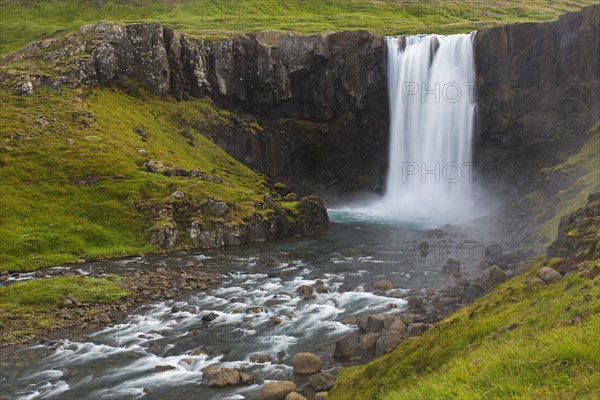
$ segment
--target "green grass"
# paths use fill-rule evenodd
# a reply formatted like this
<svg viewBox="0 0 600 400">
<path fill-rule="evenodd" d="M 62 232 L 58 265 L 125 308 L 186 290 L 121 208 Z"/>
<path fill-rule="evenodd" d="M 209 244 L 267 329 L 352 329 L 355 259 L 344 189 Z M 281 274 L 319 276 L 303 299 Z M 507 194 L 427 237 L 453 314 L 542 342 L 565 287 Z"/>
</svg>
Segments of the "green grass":
<svg viewBox="0 0 600 400">
<path fill-rule="evenodd" d="M 14 283 L 8 286 L 0 287 L 0 339 L 0 343 L 24 335 L 44 332 L 60 326 L 60 321 L 52 314 L 47 312 L 51 306 L 61 307 L 67 296 L 73 296 L 77 302 L 92 305 L 100 305 L 113 303 L 128 295 L 128 291 L 119 286 L 120 277 L 110 276 L 106 278 L 97 278 L 74 276 L 61 276 Z"/>
<path fill-rule="evenodd" d="M 39 312 L 47 311 L 49 307 L 53 305 L 62 306 L 64 299 L 69 295 L 73 296 L 79 303 L 104 304 L 115 302 L 128 294 L 127 290 L 120 288 L 117 284 L 120 278 L 116 277 L 106 278 L 97 278 L 74 276 L 62 276 L 14 283 L 5 287 L 0 287 L 0 308 L 9 312 L 14 310 Z"/>
<path fill-rule="evenodd" d="M 595 399 L 600 393 L 600 347 L 597 342 L 600 329 L 600 275 L 593 280 L 574 274 L 550 286 L 530 286 L 526 282 L 541 266 L 553 261 L 538 261 L 530 265 L 530 272 L 510 280 L 468 306 L 451 315 L 422 336 L 403 342 L 395 351 L 367 365 L 342 370 L 328 399 L 384 399 L 389 400 L 430 399 Z M 600 262 L 595 260 L 595 267 L 600 269 Z"/>
<path fill-rule="evenodd" d="M 577 10 L 583 6 L 595 4 L 595 0 L 565 1 L 530 1 L 526 2 L 506 0 L 491 2 L 398 1 L 394 0 L 292 0 L 272 1 L 248 0 L 241 2 L 234 0 L 139 0 L 131 2 L 117 2 L 113 0 L 106 0 L 103 7 L 96 8 L 97 0 L 69 1 L 35 1 L 3 0 L 0 30 L 0 53 L 15 51 L 31 41 L 64 34 L 74 30 L 79 26 L 104 20 L 119 22 L 160 22 L 176 30 L 192 35 L 215 38 L 231 35 L 236 32 L 271 30 L 304 33 L 311 33 L 366 29 L 382 34 L 448 33 L 459 33 L 505 23 L 553 20 L 564 12 Z"/>
<path fill-rule="evenodd" d="M 159 221 L 155 211 L 170 204 L 201 204 L 207 196 L 233 204 L 228 223 L 237 224 L 255 211 L 254 203 L 269 191 L 265 177 L 251 170 L 231 157 L 206 137 L 216 126 L 227 127 L 231 113 L 217 110 L 207 98 L 178 102 L 171 98 L 160 98 L 148 92 L 132 96 L 118 90 L 84 88 L 75 90 L 65 90 L 60 94 L 42 93 L 29 97 L 5 94 L 0 112 L 0 186 L 2 190 L 0 213 L 0 233 L 2 240 L 0 251 L 0 270 L 28 270 L 74 261 L 78 258 L 93 259 L 138 254 L 155 250 L 149 242 L 149 228 Z M 167 176 L 147 172 L 143 164 L 147 159 L 160 160 L 167 166 L 198 170 L 223 178 L 223 183 L 214 183 L 198 178 Z M 170 196 L 176 189 L 186 193 L 182 200 L 175 200 Z M 180 246 L 190 244 L 188 234 L 179 229 L 185 240 Z M 147 157 L 142 157 L 138 152 L 139 147 L 147 151 Z M 142 142 L 140 133 L 148 138 Z"/>
<path fill-rule="evenodd" d="M 559 188 L 558 193 L 545 194 L 535 191 L 527 193 L 526 197 L 533 205 L 535 214 L 534 222 L 544 216 L 551 209 L 555 215 L 537 226 L 536 233 L 546 241 L 546 246 L 556 235 L 560 217 L 574 211 L 585 203 L 589 193 L 600 190 L 600 159 L 598 155 L 600 151 L 600 121 L 599 119 L 587 133 L 587 141 L 580 151 L 570 156 L 562 163 L 541 170 L 541 176 L 547 186 L 555 186 Z"/>
</svg>

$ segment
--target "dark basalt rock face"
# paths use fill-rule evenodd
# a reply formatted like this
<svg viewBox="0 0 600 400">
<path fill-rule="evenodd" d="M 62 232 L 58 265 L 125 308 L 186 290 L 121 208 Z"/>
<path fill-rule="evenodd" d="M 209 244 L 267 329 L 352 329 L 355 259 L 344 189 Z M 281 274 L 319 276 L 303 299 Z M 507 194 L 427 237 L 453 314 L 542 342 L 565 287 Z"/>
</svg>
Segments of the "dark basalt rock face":
<svg viewBox="0 0 600 400">
<path fill-rule="evenodd" d="M 547 252 L 548 258 L 556 257 L 565 258 L 594 258 L 600 256 L 600 192 L 589 194 L 587 204 L 574 212 L 560 218 L 559 228 L 556 240 L 548 247 Z"/>
<path fill-rule="evenodd" d="M 558 21 L 543 23 L 518 23 L 477 31 L 475 42 L 478 103 L 480 109 L 480 133 L 475 150 L 477 161 L 488 163 L 492 162 L 529 164 L 530 170 L 556 164 L 558 154 L 577 149 L 585 141 L 585 134 L 600 116 L 600 6 L 590 6 L 579 11 L 562 15 Z"/>
<path fill-rule="evenodd" d="M 57 79 L 70 84 L 85 84 L 97 82 L 103 85 L 117 85 L 124 77 L 141 80 L 147 87 L 160 94 L 172 95 L 178 99 L 208 96 L 220 107 L 231 109 L 239 115 L 250 113 L 256 116 L 264 130 L 251 135 L 239 129 L 223 127 L 213 140 L 236 158 L 276 179 L 284 181 L 301 195 L 333 188 L 344 190 L 361 189 L 376 190 L 381 186 L 387 153 L 388 115 L 384 54 L 384 38 L 364 31 L 302 36 L 262 32 L 222 39 L 214 43 L 199 39 L 191 39 L 157 23 L 122 25 L 111 23 L 96 23 L 82 28 L 58 46 L 58 50 L 45 52 L 42 57 L 55 61 L 69 59 L 73 71 Z M 37 48 L 58 45 L 52 42 L 33 44 L 4 60 L 8 62 L 24 57 L 38 57 Z"/>
<path fill-rule="evenodd" d="M 388 107 L 384 38 L 365 31 L 345 32 L 307 36 L 261 32 L 227 38 L 214 42 L 190 38 L 155 23 L 125 25 L 98 23 L 84 27 L 57 46 L 54 39 L 31 43 L 20 51 L 3 57 L 7 63 L 29 56 L 65 61 L 73 70 L 59 77 L 30 77 L 34 86 L 44 82 L 74 85 L 96 82 L 106 85 L 118 84 L 122 77 L 141 79 L 151 90 L 180 99 L 208 96 L 219 106 L 230 109 L 237 115 L 252 114 L 264 129 L 251 134 L 235 127 L 222 127 L 212 140 L 242 162 L 286 183 L 300 194 L 356 190 L 382 190 L 387 167 Z M 557 147 L 566 153 L 579 147 L 585 139 L 584 134 L 599 116 L 600 57 L 599 52 L 600 6 L 592 6 L 561 16 L 558 21 L 542 23 L 517 23 L 478 31 L 475 37 L 476 91 L 479 108 L 479 131 L 474 151 L 478 163 L 499 163 L 501 167 L 525 163 L 531 177 L 542 167 L 557 163 Z"/>
<path fill-rule="evenodd" d="M 386 172 L 388 129 L 388 106 L 384 38 L 364 31 L 302 36 L 262 32 L 223 39 L 213 43 L 198 39 L 192 40 L 158 24 L 138 24 L 132 25 L 96 24 L 94 29 L 103 33 L 103 42 L 93 50 L 95 74 L 99 82 L 111 82 L 124 75 L 140 77 L 158 93 L 170 93 L 177 98 L 209 96 L 220 106 L 257 115 L 266 130 L 253 136 L 235 129 L 225 130 L 212 139 L 238 159 L 277 179 L 285 180 L 300 193 L 355 190 L 381 190 Z M 479 163 L 496 163 L 508 169 L 516 163 L 527 163 L 527 175 L 535 176 L 535 170 L 557 162 L 555 149 L 558 145 L 566 152 L 577 149 L 585 139 L 584 134 L 600 115 L 600 61 L 599 48 L 600 6 L 592 6 L 560 17 L 558 21 L 543 23 L 517 23 L 478 31 L 475 37 L 476 91 L 480 114 L 475 156 Z"/>
</svg>

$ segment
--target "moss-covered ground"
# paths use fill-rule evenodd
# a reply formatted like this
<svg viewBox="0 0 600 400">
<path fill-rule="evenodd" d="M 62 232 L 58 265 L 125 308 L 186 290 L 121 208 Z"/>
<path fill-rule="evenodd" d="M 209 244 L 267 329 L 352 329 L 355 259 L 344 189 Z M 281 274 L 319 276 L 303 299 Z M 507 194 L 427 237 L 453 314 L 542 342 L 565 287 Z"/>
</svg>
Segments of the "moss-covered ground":
<svg viewBox="0 0 600 400">
<path fill-rule="evenodd" d="M 372 0 L 287 0 L 273 1 L 251 0 L 140 0 L 130 1 L 108 0 L 83 0 L 74 2 L 70 0 L 3 0 L 1 4 L 0 53 L 15 51 L 31 41 L 55 35 L 63 35 L 82 25 L 104 20 L 118 22 L 159 22 L 178 31 L 207 38 L 229 36 L 235 33 L 262 30 L 273 30 L 289 32 L 312 33 L 366 29 L 382 34 L 436 33 L 440 34 L 461 33 L 505 23 L 542 21 L 555 19 L 565 12 L 577 10 L 586 5 L 597 4 L 595 0 L 561 1 L 543 1 L 539 0 L 519 1 L 504 0 L 491 2 L 469 1 Z"/>
<path fill-rule="evenodd" d="M 541 185 L 539 189 L 525 194 L 532 208 L 534 216 L 532 222 L 537 225 L 536 234 L 548 244 L 556 236 L 558 224 L 561 217 L 576 210 L 584 204 L 589 193 L 600 190 L 600 119 L 593 126 L 587 133 L 586 144 L 576 153 L 565 157 L 564 161 L 556 165 L 540 170 Z"/>
<path fill-rule="evenodd" d="M 61 320 L 47 310 L 52 307 L 62 307 L 66 298 L 72 298 L 81 303 L 92 305 L 100 305 L 114 303 L 128 295 L 128 290 L 118 286 L 121 278 L 116 276 L 109 276 L 105 278 L 98 278 L 74 276 L 61 276 L 52 278 L 38 279 L 29 281 L 17 282 L 5 287 L 0 287 L 0 343 L 3 344 L 6 336 L 18 337 L 49 332 L 61 325 Z"/>
<path fill-rule="evenodd" d="M 0 114 L 0 186 L 2 191 L 0 213 L 0 270 L 23 271 L 84 259 L 125 256 L 155 250 L 149 241 L 150 227 L 161 222 L 156 210 L 171 202 L 175 208 L 201 203 L 208 197 L 231 204 L 227 222 L 236 225 L 255 211 L 255 205 L 269 190 L 265 177 L 233 159 L 204 135 L 216 126 L 225 127 L 229 124 L 230 113 L 218 110 L 209 100 L 197 99 L 181 102 L 144 92 L 129 95 L 123 91 L 85 87 L 54 93 L 46 92 L 27 97 L 4 93 Z M 211 177 L 218 177 L 221 182 L 189 176 L 166 176 L 160 173 L 150 173 L 143 164 L 149 160 L 159 160 L 164 168 L 201 171 Z M 184 192 L 185 197 L 179 200 L 173 199 L 172 193 L 177 190 Z M 189 235 L 180 231 L 183 236 L 182 246 L 190 244 Z"/>
<path fill-rule="evenodd" d="M 528 273 L 510 280 L 468 306 L 451 315 L 422 336 L 406 341 L 391 353 L 367 365 L 342 370 L 330 399 L 384 399 L 388 400 L 425 399 L 597 399 L 600 393 L 600 347 L 597 342 L 600 329 L 600 275 L 591 280 L 575 273 L 549 286 L 527 284 L 527 279 L 534 276 L 543 265 L 550 265 L 558 260 L 539 260 L 530 264 Z M 593 268 L 600 268 L 600 260 L 592 261 Z"/>
</svg>

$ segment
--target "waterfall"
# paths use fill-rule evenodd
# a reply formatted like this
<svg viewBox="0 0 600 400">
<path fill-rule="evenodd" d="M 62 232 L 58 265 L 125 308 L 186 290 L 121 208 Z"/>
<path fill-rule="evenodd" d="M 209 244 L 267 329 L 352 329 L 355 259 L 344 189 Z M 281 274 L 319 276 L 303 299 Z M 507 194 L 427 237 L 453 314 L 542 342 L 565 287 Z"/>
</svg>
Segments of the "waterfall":
<svg viewBox="0 0 600 400">
<path fill-rule="evenodd" d="M 426 219 L 438 222 L 451 221 L 468 215 L 472 204 L 472 141 L 475 122 L 476 104 L 474 97 L 475 72 L 473 49 L 474 33 L 444 36 L 440 35 L 427 35 L 388 37 L 386 42 L 390 115 L 389 169 L 384 200 L 377 205 L 377 214 L 404 219 Z"/>
</svg>

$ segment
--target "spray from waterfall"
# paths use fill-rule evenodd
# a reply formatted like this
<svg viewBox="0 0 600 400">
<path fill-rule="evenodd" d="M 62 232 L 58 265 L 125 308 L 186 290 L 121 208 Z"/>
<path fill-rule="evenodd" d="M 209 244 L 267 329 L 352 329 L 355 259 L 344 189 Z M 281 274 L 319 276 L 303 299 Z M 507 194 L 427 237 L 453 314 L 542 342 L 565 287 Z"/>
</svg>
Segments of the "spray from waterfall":
<svg viewBox="0 0 600 400">
<path fill-rule="evenodd" d="M 472 206 L 473 177 L 472 146 L 476 108 L 474 96 L 475 73 L 473 51 L 473 33 L 447 36 L 437 35 L 423 35 L 403 37 L 388 37 L 386 42 L 390 112 L 389 170 L 384 200 L 377 205 L 377 214 L 404 219 L 423 219 L 440 221 L 448 221 L 467 216 Z"/>
</svg>

